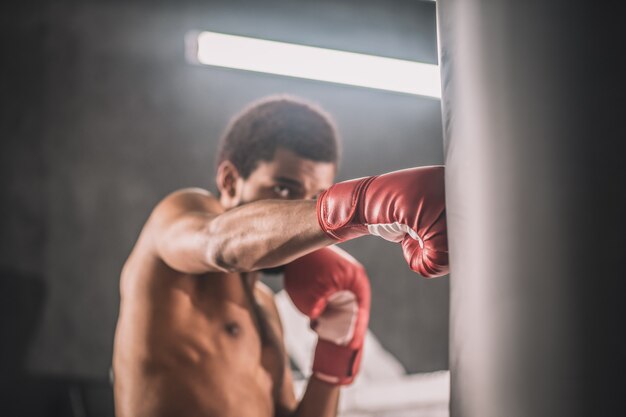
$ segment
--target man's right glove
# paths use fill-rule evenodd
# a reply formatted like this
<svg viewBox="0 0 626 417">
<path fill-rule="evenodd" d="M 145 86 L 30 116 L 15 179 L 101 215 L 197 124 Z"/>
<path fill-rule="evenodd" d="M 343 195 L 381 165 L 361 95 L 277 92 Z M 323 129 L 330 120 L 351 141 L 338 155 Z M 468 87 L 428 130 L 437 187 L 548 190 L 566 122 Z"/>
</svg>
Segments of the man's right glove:
<svg viewBox="0 0 626 417">
<path fill-rule="evenodd" d="M 427 278 L 441 276 L 448 273 L 448 257 L 444 186 L 444 166 L 427 166 L 397 171 L 381 175 L 342 182 L 334 185 L 320 195 L 317 205 L 318 220 L 321 228 L 329 236 L 339 241 L 343 241 L 369 234 L 376 235 L 394 242 L 401 242 L 405 258 L 411 269 Z"/>
</svg>

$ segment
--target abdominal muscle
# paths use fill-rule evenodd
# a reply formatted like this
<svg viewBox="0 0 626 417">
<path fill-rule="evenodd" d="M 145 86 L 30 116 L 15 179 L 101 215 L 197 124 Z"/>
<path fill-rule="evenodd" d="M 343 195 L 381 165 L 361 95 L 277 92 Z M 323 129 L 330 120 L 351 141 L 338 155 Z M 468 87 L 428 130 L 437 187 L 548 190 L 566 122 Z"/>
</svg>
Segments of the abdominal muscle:
<svg viewBox="0 0 626 417">
<path fill-rule="evenodd" d="M 249 300 L 245 295 L 242 282 L 236 274 L 210 274 L 203 276 L 181 275 L 162 266 L 163 272 L 149 276 L 133 275 L 132 265 L 127 265 L 122 276 L 121 287 L 122 297 L 114 347 L 115 400 L 117 417 L 260 416 L 274 415 L 275 385 L 280 385 L 281 371 L 266 364 L 280 361 L 265 359 L 282 355 L 280 347 L 275 344 L 262 343 Z"/>
</svg>

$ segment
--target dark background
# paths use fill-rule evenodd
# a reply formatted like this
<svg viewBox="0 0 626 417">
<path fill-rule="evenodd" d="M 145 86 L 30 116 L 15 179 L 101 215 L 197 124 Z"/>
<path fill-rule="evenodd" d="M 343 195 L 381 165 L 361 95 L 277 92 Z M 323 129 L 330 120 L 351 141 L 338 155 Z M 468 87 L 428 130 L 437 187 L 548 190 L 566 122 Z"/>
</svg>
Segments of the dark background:
<svg viewBox="0 0 626 417">
<path fill-rule="evenodd" d="M 110 414 L 110 392 L 106 387 L 119 299 L 118 280 L 120 269 L 152 207 L 166 194 L 180 187 L 197 186 L 213 189 L 213 161 L 217 140 L 232 115 L 252 100 L 274 93 L 290 93 L 318 103 L 335 117 L 343 139 L 344 155 L 338 180 L 376 174 L 417 165 L 441 164 L 443 160 L 440 101 L 429 98 L 188 64 L 184 57 L 184 34 L 191 29 L 208 30 L 420 61 L 437 64 L 435 2 L 409 1 L 282 1 L 194 1 L 162 2 L 28 1 L 0 7 L 2 54 L 0 86 L 1 175 L 0 234 L 0 368 L 4 394 L 14 405 L 10 415 L 65 414 L 87 400 L 94 414 Z M 343 245 L 368 268 L 373 288 L 371 329 L 411 373 L 448 368 L 448 278 L 426 281 L 409 271 L 398 247 L 376 238 L 363 238 Z"/>
</svg>

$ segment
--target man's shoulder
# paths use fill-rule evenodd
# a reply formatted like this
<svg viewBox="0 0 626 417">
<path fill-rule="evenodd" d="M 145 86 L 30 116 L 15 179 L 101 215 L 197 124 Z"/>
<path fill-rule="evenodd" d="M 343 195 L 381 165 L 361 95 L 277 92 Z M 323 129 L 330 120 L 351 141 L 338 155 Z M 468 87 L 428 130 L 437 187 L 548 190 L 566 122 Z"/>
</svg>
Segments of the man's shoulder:
<svg viewBox="0 0 626 417">
<path fill-rule="evenodd" d="M 219 213 L 223 212 L 224 210 L 217 197 L 206 190 L 201 188 L 183 188 L 175 191 L 167 195 L 156 205 L 152 213 L 151 217 L 161 218 L 175 216 L 188 212 L 194 212 Z"/>
<path fill-rule="evenodd" d="M 187 188 L 183 188 L 172 192 L 167 195 L 158 203 L 157 207 L 164 205 L 181 205 L 183 206 L 191 204 L 219 204 L 217 197 L 207 190 L 197 187 L 191 187 Z"/>
</svg>

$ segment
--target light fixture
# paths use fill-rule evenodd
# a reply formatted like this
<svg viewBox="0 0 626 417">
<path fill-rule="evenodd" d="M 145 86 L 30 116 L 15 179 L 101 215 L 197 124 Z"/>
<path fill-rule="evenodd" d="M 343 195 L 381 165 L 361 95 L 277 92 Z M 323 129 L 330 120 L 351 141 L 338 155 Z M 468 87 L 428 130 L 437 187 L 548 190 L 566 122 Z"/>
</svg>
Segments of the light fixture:
<svg viewBox="0 0 626 417">
<path fill-rule="evenodd" d="M 439 69 L 437 65 L 321 48 L 204 31 L 187 33 L 187 59 L 201 64 L 330 82 L 432 97 L 437 98 L 441 97 Z"/>
</svg>

